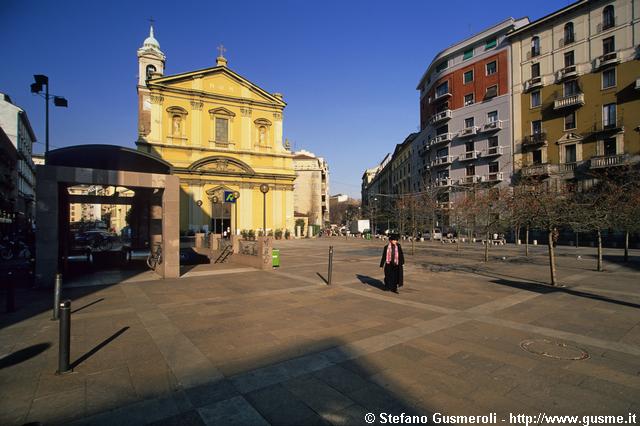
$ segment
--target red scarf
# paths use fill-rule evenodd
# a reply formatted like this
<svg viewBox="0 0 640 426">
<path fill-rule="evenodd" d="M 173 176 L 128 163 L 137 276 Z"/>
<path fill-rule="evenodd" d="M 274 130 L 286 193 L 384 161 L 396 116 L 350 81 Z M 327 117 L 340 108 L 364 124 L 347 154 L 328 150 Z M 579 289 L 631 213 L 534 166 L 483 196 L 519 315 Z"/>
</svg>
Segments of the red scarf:
<svg viewBox="0 0 640 426">
<path fill-rule="evenodd" d="M 398 245 L 396 244 L 395 246 L 390 243 L 389 243 L 387 247 L 386 258 L 386 264 L 390 264 L 392 260 L 391 258 L 392 254 L 392 251 L 394 251 L 394 255 L 393 264 L 398 265 L 399 265 L 399 254 Z M 395 247 L 395 250 L 392 248 Z"/>
</svg>

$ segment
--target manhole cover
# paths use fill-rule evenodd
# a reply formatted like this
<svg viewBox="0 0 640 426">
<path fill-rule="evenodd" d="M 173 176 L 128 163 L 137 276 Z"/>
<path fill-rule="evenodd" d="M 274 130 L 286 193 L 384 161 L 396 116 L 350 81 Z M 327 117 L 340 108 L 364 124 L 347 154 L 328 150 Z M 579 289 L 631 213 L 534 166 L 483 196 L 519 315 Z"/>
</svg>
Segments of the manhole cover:
<svg viewBox="0 0 640 426">
<path fill-rule="evenodd" d="M 578 347 L 564 343 L 545 339 L 534 339 L 521 342 L 520 347 L 524 350 L 539 355 L 551 358 L 567 360 L 583 360 L 589 358 L 589 354 L 584 350 Z"/>
</svg>

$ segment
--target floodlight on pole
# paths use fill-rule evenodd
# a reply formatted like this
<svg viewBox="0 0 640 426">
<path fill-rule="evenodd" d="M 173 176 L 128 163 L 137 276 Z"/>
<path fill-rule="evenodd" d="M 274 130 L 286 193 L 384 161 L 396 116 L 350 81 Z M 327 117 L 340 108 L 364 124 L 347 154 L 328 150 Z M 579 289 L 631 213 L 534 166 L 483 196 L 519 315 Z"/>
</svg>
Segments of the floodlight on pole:
<svg viewBox="0 0 640 426">
<path fill-rule="evenodd" d="M 31 92 L 39 94 L 43 91 L 43 86 L 46 86 L 44 97 L 45 99 L 45 152 L 49 152 L 49 100 L 53 97 L 54 105 L 58 107 L 68 107 L 68 102 L 65 97 L 49 95 L 49 80 L 47 75 L 34 75 L 34 83 L 30 84 Z"/>
</svg>

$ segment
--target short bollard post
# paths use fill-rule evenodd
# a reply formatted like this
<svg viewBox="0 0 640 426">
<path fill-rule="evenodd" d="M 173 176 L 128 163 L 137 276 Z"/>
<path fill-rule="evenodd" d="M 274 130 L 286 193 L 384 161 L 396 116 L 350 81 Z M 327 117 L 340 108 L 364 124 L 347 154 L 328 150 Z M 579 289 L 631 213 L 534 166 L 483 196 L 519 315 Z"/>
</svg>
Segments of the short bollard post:
<svg viewBox="0 0 640 426">
<path fill-rule="evenodd" d="M 328 271 L 328 277 L 327 281 L 328 285 L 331 285 L 332 277 L 332 271 L 333 251 L 333 246 L 330 246 L 329 251 Z"/>
<path fill-rule="evenodd" d="M 59 310 L 61 290 L 62 280 L 62 276 L 60 273 L 56 273 L 55 279 L 54 298 L 53 311 L 53 315 L 52 320 L 58 320 L 59 316 Z"/>
<path fill-rule="evenodd" d="M 6 312 L 11 313 L 15 311 L 15 283 L 12 271 L 9 271 L 7 279 L 6 306 Z"/>
<path fill-rule="evenodd" d="M 71 303 L 70 299 L 60 303 L 59 310 L 60 317 L 59 326 L 59 365 L 57 373 L 59 375 L 71 372 L 70 361 L 70 338 L 71 316 Z"/>
</svg>

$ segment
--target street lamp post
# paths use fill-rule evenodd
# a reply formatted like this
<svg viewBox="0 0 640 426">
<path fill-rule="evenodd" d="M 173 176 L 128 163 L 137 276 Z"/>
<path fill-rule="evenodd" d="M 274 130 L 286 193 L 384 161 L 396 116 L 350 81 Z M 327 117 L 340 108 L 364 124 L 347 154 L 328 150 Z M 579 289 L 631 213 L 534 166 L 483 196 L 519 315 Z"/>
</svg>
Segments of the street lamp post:
<svg viewBox="0 0 640 426">
<path fill-rule="evenodd" d="M 238 236 L 238 231 L 237 233 L 238 227 L 237 215 L 238 205 L 238 200 L 240 196 L 240 195 L 239 191 L 235 191 L 233 192 L 234 200 L 234 234 Z"/>
<path fill-rule="evenodd" d="M 49 94 L 49 81 L 47 75 L 34 75 L 35 82 L 31 84 L 31 93 L 39 93 L 43 90 L 43 86 L 46 86 L 44 98 L 45 98 L 45 152 L 49 152 L 49 99 L 53 98 L 55 107 L 68 107 L 68 102 L 66 98 Z"/>
<path fill-rule="evenodd" d="M 261 184 L 260 186 L 260 190 L 263 194 L 263 236 L 266 237 L 266 195 L 269 191 L 269 185 L 265 184 Z"/>
</svg>

